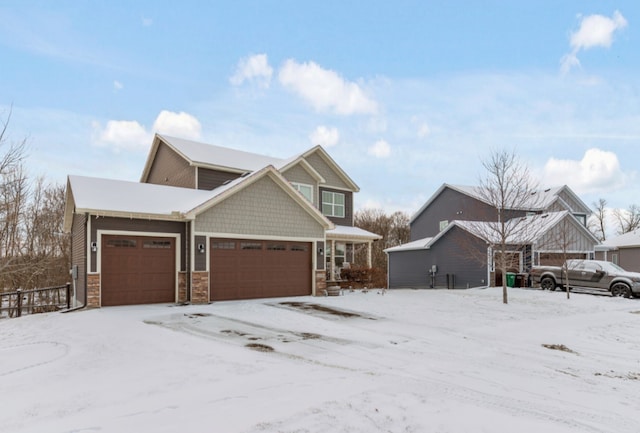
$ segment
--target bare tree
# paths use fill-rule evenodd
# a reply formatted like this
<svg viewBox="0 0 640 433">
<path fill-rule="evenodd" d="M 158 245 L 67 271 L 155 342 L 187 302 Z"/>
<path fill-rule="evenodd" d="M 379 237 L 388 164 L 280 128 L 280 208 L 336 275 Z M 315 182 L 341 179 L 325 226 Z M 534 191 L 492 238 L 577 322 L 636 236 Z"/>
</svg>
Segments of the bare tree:
<svg viewBox="0 0 640 433">
<path fill-rule="evenodd" d="M 489 158 L 482 163 L 487 172 L 486 176 L 480 180 L 477 190 L 478 196 L 496 211 L 495 221 L 485 222 L 468 222 L 476 236 L 486 242 L 495 257 L 495 267 L 502 272 L 503 303 L 508 304 L 508 298 L 506 277 L 508 269 L 514 265 L 513 260 L 517 253 L 535 237 L 530 219 L 525 217 L 528 211 L 539 207 L 538 185 L 531 178 L 527 166 L 519 160 L 513 152 L 503 150 L 493 152 Z"/>
<path fill-rule="evenodd" d="M 388 215 L 381 209 L 363 209 L 356 212 L 354 216 L 354 225 L 365 230 L 381 235 L 382 239 L 373 243 L 372 250 L 372 267 L 386 271 L 387 258 L 384 249 L 402 244 L 408 242 L 409 238 L 409 219 L 408 215 L 402 212 L 398 212 Z M 364 251 L 357 253 L 364 254 Z"/>
<path fill-rule="evenodd" d="M 606 205 L 607 203 L 605 199 L 601 198 L 598 201 L 593 203 L 594 212 L 588 222 L 588 227 L 591 233 L 601 242 L 606 240 L 606 220 L 607 214 Z"/>
<path fill-rule="evenodd" d="M 62 234 L 65 193 L 64 187 L 59 185 L 47 185 L 42 177 L 31 183 L 24 167 L 25 153 L 25 141 L 7 145 L 6 134 L 9 116 L 0 129 L 0 148 L 8 146 L 5 152 L 0 154 L 0 290 L 21 288 L 26 289 L 60 284 L 66 280 L 68 273 L 70 243 L 69 236 Z"/>
<path fill-rule="evenodd" d="M 640 227 L 640 207 L 632 203 L 627 210 L 619 209 L 615 209 L 613 212 L 615 218 L 618 224 L 618 233 L 619 235 L 633 231 Z"/>
</svg>

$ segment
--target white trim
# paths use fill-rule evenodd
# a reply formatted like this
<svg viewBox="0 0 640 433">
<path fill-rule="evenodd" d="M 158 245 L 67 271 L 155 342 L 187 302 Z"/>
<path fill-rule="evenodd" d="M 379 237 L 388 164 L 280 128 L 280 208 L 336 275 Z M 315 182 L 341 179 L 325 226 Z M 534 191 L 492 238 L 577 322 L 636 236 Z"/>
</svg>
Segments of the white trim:
<svg viewBox="0 0 640 433">
<path fill-rule="evenodd" d="M 314 199 L 315 195 L 314 190 L 314 185 L 308 184 L 307 183 L 291 181 L 291 185 L 301 194 L 313 204 L 315 203 Z M 311 198 L 310 200 L 300 191 L 299 187 L 308 187 L 310 190 L 311 194 Z"/>
<path fill-rule="evenodd" d="M 346 218 L 346 194 L 339 192 L 331 191 L 326 189 L 321 191 L 321 195 L 319 199 L 320 205 L 320 210 L 322 214 L 326 217 L 342 218 Z M 324 197 L 325 193 L 332 195 L 332 202 L 325 202 L 331 205 L 332 209 L 332 214 L 324 214 L 324 203 L 325 205 Z M 342 206 L 343 211 L 342 215 L 335 215 L 336 206 Z M 343 202 L 341 205 L 336 203 L 335 199 L 338 194 L 342 196 Z"/>
<path fill-rule="evenodd" d="M 86 267 L 86 271 L 87 273 L 91 272 L 91 263 L 92 265 L 91 256 L 92 258 L 91 249 L 91 214 L 85 214 L 87 219 L 86 224 L 86 258 L 87 262 Z M 85 287 L 87 283 L 85 280 Z"/>
<path fill-rule="evenodd" d="M 204 232 L 195 232 L 193 236 L 206 236 L 209 238 L 238 239 L 249 240 L 274 240 L 300 242 L 305 242 L 324 241 L 324 238 L 316 237 L 302 237 L 280 236 L 269 235 L 251 234 L 226 233 Z"/>
<path fill-rule="evenodd" d="M 102 242 L 102 238 L 104 235 L 111 236 L 128 236 L 151 237 L 156 237 L 175 238 L 176 242 L 175 247 L 175 264 L 174 287 L 174 302 L 177 302 L 179 294 L 179 275 L 181 267 L 181 237 L 180 233 L 152 232 L 131 231 L 123 230 L 108 230 L 98 229 L 96 234 L 97 240 L 97 249 L 96 270 L 100 275 L 100 306 L 102 306 L 102 294 L 103 290 L 102 283 L 101 256 L 103 247 Z"/>
</svg>

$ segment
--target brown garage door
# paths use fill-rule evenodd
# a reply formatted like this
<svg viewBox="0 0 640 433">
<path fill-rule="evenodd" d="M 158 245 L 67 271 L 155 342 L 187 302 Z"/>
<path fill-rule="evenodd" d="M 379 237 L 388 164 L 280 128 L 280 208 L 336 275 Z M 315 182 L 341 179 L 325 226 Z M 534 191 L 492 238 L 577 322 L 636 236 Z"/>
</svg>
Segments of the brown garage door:
<svg viewBox="0 0 640 433">
<path fill-rule="evenodd" d="M 107 306 L 175 302 L 175 238 L 168 238 L 137 236 L 104 235 L 102 239 L 101 272 L 101 305 Z"/>
<path fill-rule="evenodd" d="M 225 300 L 310 295 L 311 291 L 312 272 L 311 243 L 297 242 L 246 240 L 212 239 L 210 253 L 210 300 Z"/>
</svg>

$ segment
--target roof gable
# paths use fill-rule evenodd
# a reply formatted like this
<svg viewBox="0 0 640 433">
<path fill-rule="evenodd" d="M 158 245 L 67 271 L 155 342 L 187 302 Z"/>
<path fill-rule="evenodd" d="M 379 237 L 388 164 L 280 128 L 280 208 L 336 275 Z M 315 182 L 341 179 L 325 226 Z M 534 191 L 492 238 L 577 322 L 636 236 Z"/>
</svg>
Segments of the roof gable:
<svg viewBox="0 0 640 433">
<path fill-rule="evenodd" d="M 341 189 L 346 189 L 355 192 L 359 192 L 359 187 L 333 159 L 328 154 L 322 147 L 318 145 L 312 148 L 301 155 L 325 180 L 325 185 Z"/>
</svg>

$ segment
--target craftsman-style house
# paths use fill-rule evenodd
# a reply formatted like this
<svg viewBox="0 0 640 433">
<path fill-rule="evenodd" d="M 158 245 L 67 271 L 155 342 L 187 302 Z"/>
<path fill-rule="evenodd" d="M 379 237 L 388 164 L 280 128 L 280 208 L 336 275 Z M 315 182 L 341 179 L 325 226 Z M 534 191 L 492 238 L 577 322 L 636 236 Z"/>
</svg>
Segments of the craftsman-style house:
<svg viewBox="0 0 640 433">
<path fill-rule="evenodd" d="M 500 212 L 484 200 L 476 187 L 443 184 L 413 216 L 410 221 L 410 243 L 384 250 L 388 253 L 388 288 L 420 288 L 443 287 L 456 288 L 483 287 L 502 284 L 502 276 L 496 262 L 495 250 L 487 239 L 485 227 L 499 220 Z M 529 206 L 517 209 L 503 209 L 501 213 L 507 222 L 525 218 L 528 230 L 509 240 L 509 272 L 525 275 L 534 264 L 555 264 L 563 258 L 593 258 L 598 241 L 586 227 L 587 218 L 591 211 L 568 186 L 533 192 Z M 500 242 L 495 238 L 494 245 Z"/>
<path fill-rule="evenodd" d="M 96 306 L 175 302 L 205 303 L 220 300 L 323 294 L 327 280 L 339 273 L 340 268 L 353 262 L 355 248 L 362 245 L 371 251 L 371 245 L 379 236 L 353 226 L 353 197 L 360 189 L 321 146 L 316 146 L 299 155 L 282 159 L 156 134 L 139 182 L 134 182 L 69 175 L 66 196 L 65 229 L 72 234 L 72 272 L 76 300 L 81 305 Z"/>
</svg>

